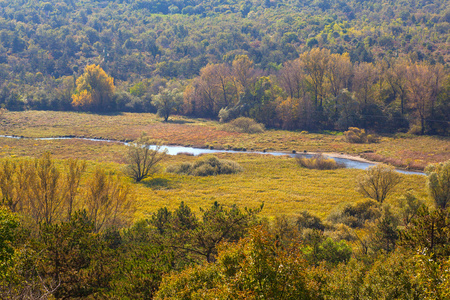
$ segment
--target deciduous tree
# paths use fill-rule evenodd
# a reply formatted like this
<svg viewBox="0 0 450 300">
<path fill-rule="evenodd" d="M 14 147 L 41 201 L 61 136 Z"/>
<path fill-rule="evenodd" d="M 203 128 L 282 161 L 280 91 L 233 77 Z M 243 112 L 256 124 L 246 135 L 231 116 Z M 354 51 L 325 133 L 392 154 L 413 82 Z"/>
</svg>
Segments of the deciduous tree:
<svg viewBox="0 0 450 300">
<path fill-rule="evenodd" d="M 400 175 L 395 171 L 394 167 L 381 164 L 377 165 L 369 168 L 362 174 L 357 178 L 358 191 L 363 195 L 367 197 L 371 198 L 381 203 L 385 200 L 387 196 L 393 192 L 395 187 L 400 183 L 401 179 Z"/>
<path fill-rule="evenodd" d="M 161 146 L 153 144 L 148 137 L 143 136 L 134 143 L 130 143 L 128 146 L 128 153 L 126 158 L 128 165 L 126 169 L 126 174 L 130 177 L 137 182 L 139 182 L 144 179 L 153 176 L 160 168 L 159 164 L 166 156 L 166 151 L 162 151 Z"/>
<path fill-rule="evenodd" d="M 167 122 L 170 115 L 174 113 L 178 112 L 183 102 L 183 94 L 176 89 L 171 90 L 167 89 L 162 89 L 158 94 L 153 97 L 152 104 L 157 108 L 157 112 L 159 116 L 163 117 L 165 122 Z"/>
<path fill-rule="evenodd" d="M 428 175 L 427 180 L 427 186 L 430 194 L 434 200 L 437 207 L 441 209 L 447 209 L 450 203 L 450 160 L 442 163 L 429 165 L 425 170 L 426 174 Z"/>
<path fill-rule="evenodd" d="M 112 101 L 115 88 L 114 83 L 114 79 L 110 76 L 98 65 L 93 64 L 91 65 L 87 65 L 83 74 L 76 80 L 77 92 L 72 97 L 72 105 L 77 108 L 84 110 L 103 111 L 107 111 L 114 108 Z"/>
</svg>

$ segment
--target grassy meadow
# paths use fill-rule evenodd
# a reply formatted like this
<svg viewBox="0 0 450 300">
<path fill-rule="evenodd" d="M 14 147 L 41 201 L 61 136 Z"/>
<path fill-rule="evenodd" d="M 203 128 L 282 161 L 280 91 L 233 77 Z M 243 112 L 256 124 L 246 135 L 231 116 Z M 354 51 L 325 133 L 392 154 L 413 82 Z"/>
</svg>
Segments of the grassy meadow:
<svg viewBox="0 0 450 300">
<path fill-rule="evenodd" d="M 101 115 L 67 112 L 26 111 L 22 112 L 7 112 L 2 116 L 0 134 L 31 137 L 79 136 L 123 140 L 135 140 L 142 132 L 164 144 L 172 144 L 222 148 L 242 148 L 258 150 L 297 151 L 311 151 L 334 152 L 357 155 L 363 153 L 376 156 L 380 160 L 398 160 L 419 165 L 450 159 L 450 144 L 448 138 L 399 136 L 395 137 L 382 137 L 379 144 L 351 144 L 344 141 L 342 134 L 322 134 L 269 130 L 260 134 L 245 134 L 222 131 L 221 124 L 211 121 L 174 117 L 171 122 L 165 123 L 153 114 L 135 114 Z M 290 215 L 306 210 L 323 218 L 343 203 L 363 200 L 362 196 L 355 191 L 355 177 L 363 171 L 348 169 L 325 171 L 300 168 L 294 159 L 287 156 L 276 157 L 265 155 L 243 154 L 216 154 L 220 158 L 234 160 L 245 169 L 240 174 L 199 177 L 162 173 L 140 183 L 132 183 L 137 208 L 135 218 L 140 219 L 165 206 L 174 209 L 183 200 L 196 211 L 201 207 L 208 207 L 215 201 L 225 204 L 254 208 L 264 202 L 263 216 L 272 217 L 282 214 Z M 99 164 L 112 171 L 119 172 L 125 167 L 126 146 L 120 143 L 79 140 L 41 140 L 0 138 L 0 156 L 27 156 L 36 157 L 49 150 L 57 159 L 76 158 L 90 161 L 88 172 L 92 172 L 92 165 Z M 428 197 L 425 193 L 425 177 L 416 175 L 402 175 L 403 180 L 396 192 L 388 201 L 394 201 L 409 190 L 423 198 Z M 199 159 L 188 155 L 168 156 L 162 167 L 177 163 Z"/>
</svg>

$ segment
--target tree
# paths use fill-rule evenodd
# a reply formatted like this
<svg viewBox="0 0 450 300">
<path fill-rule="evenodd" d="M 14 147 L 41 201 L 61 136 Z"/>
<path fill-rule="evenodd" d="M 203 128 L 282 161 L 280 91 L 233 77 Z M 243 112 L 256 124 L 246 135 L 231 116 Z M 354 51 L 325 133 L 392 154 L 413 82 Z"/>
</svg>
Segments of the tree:
<svg viewBox="0 0 450 300">
<path fill-rule="evenodd" d="M 89 218 L 94 223 L 94 231 L 98 232 L 110 227 L 120 227 L 128 224 L 131 219 L 133 211 L 133 204 L 131 199 L 129 186 L 122 182 L 122 178 L 107 173 L 98 167 L 87 183 L 85 198 L 85 205 Z"/>
<path fill-rule="evenodd" d="M 400 239 L 399 244 L 407 249 L 418 250 L 419 253 L 430 255 L 435 259 L 446 259 L 450 254 L 450 221 L 448 213 L 443 210 L 430 210 L 427 206 L 422 206 L 418 211 L 416 217 L 412 219 L 411 224 L 402 231 L 400 231 Z"/>
<path fill-rule="evenodd" d="M 30 177 L 28 193 L 30 212 L 37 224 L 43 222 L 49 224 L 56 220 L 62 209 L 65 194 L 62 190 L 62 175 L 56 166 L 54 161 L 51 157 L 50 152 L 46 152 L 41 158 L 35 159 L 33 176 Z"/>
<path fill-rule="evenodd" d="M 224 243 L 219 249 L 218 257 L 216 262 L 186 269 L 178 274 L 172 274 L 164 278 L 155 299 L 286 299 L 316 299 L 320 298 L 314 291 L 319 283 L 314 281 L 313 276 L 309 276 L 307 262 L 304 258 L 303 247 L 298 241 L 292 241 L 285 246 L 280 242 L 279 238 L 259 226 L 251 230 L 250 234 L 236 243 Z"/>
<path fill-rule="evenodd" d="M 280 82 L 280 84 L 288 94 L 292 98 L 299 98 L 304 97 L 306 92 L 305 81 L 305 75 L 302 66 L 302 62 L 298 59 L 294 60 L 285 62 L 277 77 Z"/>
<path fill-rule="evenodd" d="M 373 199 L 381 203 L 385 200 L 388 195 L 393 192 L 394 188 L 400 183 L 401 179 L 400 175 L 395 171 L 394 167 L 382 164 L 378 164 L 378 165 L 371 167 L 366 170 L 364 174 L 360 175 L 357 179 L 358 190 L 361 194 L 365 196 Z"/>
<path fill-rule="evenodd" d="M 76 108 L 84 110 L 101 111 L 106 111 L 112 109 L 113 105 L 112 101 L 115 88 L 114 83 L 114 79 L 110 76 L 98 65 L 93 64 L 91 65 L 87 65 L 83 74 L 76 80 L 77 92 L 72 97 L 72 105 Z"/>
<path fill-rule="evenodd" d="M 353 89 L 355 91 L 357 99 L 360 102 L 362 106 L 364 106 L 370 103 L 374 100 L 374 85 L 376 81 L 377 75 L 377 71 L 372 63 L 361 62 L 354 67 Z"/>
<path fill-rule="evenodd" d="M 155 95 L 153 101 L 152 99 L 152 104 L 157 107 L 157 112 L 159 116 L 163 117 L 165 122 L 167 122 L 170 115 L 178 111 L 183 103 L 183 94 L 176 89 L 171 90 L 167 89 L 162 89 L 158 95 Z"/>
<path fill-rule="evenodd" d="M 35 270 L 46 284 L 50 286 L 57 286 L 52 295 L 58 299 L 62 299 L 85 298 L 97 293 L 108 286 L 114 270 L 111 265 L 113 261 L 112 251 L 106 246 L 106 242 L 102 239 L 100 235 L 94 232 L 94 224 L 88 217 L 85 211 L 79 211 L 74 213 L 70 221 L 57 224 L 41 224 L 38 248 L 39 258 L 36 262 Z"/>
<path fill-rule="evenodd" d="M 15 233 L 14 235 L 15 228 L 17 228 L 19 224 L 17 220 L 16 216 L 6 209 L 0 206 L 0 275 L 0 279 L 4 279 L 3 277 L 4 273 L 3 272 L 7 262 L 11 259 L 14 253 L 14 249 L 12 245 L 11 245 L 15 238 Z"/>
<path fill-rule="evenodd" d="M 254 80 L 254 74 L 253 61 L 249 59 L 247 55 L 239 55 L 232 61 L 232 72 L 236 80 L 240 87 L 240 92 L 244 92 L 248 90 L 252 84 Z"/>
<path fill-rule="evenodd" d="M 209 208 L 205 210 L 201 210 L 202 213 L 201 220 L 194 215 L 189 207 L 182 202 L 179 207 L 174 212 L 170 212 L 164 207 L 152 216 L 152 224 L 155 228 L 155 232 L 153 236 L 157 243 L 165 246 L 169 249 L 176 251 L 176 256 L 183 259 L 185 263 L 194 261 L 199 262 L 205 261 L 212 262 L 216 260 L 217 250 L 217 246 L 223 242 L 234 242 L 245 236 L 250 226 L 256 221 L 256 215 L 262 210 L 262 206 L 255 209 L 246 209 L 242 212 L 235 204 L 229 208 L 224 207 L 216 202 Z"/>
<path fill-rule="evenodd" d="M 166 158 L 167 151 L 161 151 L 161 146 L 152 144 L 148 137 L 143 136 L 134 143 L 130 143 L 128 147 L 128 154 L 126 158 L 128 165 L 126 169 L 126 174 L 134 180 L 138 182 L 155 174 L 159 169 L 159 164 L 162 160 Z M 155 149 L 151 149 L 154 145 Z"/>
<path fill-rule="evenodd" d="M 314 103 L 316 109 L 322 109 L 323 100 L 324 94 L 324 87 L 325 75 L 327 70 L 330 57 L 330 52 L 328 49 L 324 49 L 314 48 L 310 52 L 306 52 L 301 55 L 299 59 L 302 63 L 305 73 L 308 75 L 307 80 L 313 91 Z"/>
<path fill-rule="evenodd" d="M 75 199 L 78 194 L 78 190 L 80 183 L 82 174 L 83 174 L 86 168 L 86 162 L 81 162 L 76 159 L 69 159 L 66 168 L 65 184 L 64 187 L 66 191 L 65 197 L 65 201 L 67 212 L 67 218 L 69 221 L 74 210 L 75 203 Z"/>
<path fill-rule="evenodd" d="M 415 64 L 407 67 L 407 82 L 409 101 L 408 103 L 420 120 L 420 130 L 421 134 L 425 134 L 426 124 L 426 119 L 434 116 L 436 103 L 440 92 L 441 91 L 444 77 L 444 70 L 442 65 L 438 64 L 433 66 L 426 64 Z"/>
<path fill-rule="evenodd" d="M 430 194 L 434 200 L 437 207 L 441 209 L 446 209 L 450 202 L 450 160 L 442 163 L 430 165 L 425 169 L 426 174 L 428 175 L 427 180 L 427 186 Z"/>
</svg>

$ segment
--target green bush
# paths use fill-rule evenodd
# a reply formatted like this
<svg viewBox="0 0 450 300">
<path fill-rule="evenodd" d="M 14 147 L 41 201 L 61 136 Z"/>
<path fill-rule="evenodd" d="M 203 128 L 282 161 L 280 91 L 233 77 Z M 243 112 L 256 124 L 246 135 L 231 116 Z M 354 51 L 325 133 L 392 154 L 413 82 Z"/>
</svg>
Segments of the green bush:
<svg viewBox="0 0 450 300">
<path fill-rule="evenodd" d="M 214 156 L 210 156 L 199 160 L 193 163 L 189 163 L 185 162 L 167 167 L 166 172 L 178 174 L 190 175 L 197 176 L 211 176 L 223 174 L 232 174 L 237 173 L 243 171 L 242 167 L 234 161 L 218 159 L 218 158 Z"/>
<path fill-rule="evenodd" d="M 321 154 L 317 154 L 310 158 L 306 158 L 301 156 L 297 156 L 296 159 L 298 164 L 302 167 L 310 169 L 329 170 L 341 168 L 345 168 L 345 164 L 341 163 L 337 163 L 334 159 L 328 158 L 327 158 Z"/>
<path fill-rule="evenodd" d="M 314 229 L 322 231 L 326 230 L 325 229 L 325 227 L 319 217 L 313 215 L 307 211 L 302 211 L 297 217 L 296 223 L 298 227 L 300 230 L 309 228 L 310 229 Z"/>
<path fill-rule="evenodd" d="M 245 133 L 259 133 L 264 132 L 265 128 L 263 124 L 258 123 L 252 119 L 250 118 L 245 117 L 241 117 L 236 119 L 235 119 L 228 123 L 223 126 L 223 130 L 227 131 Z"/>
<path fill-rule="evenodd" d="M 327 219 L 334 223 L 341 223 L 353 228 L 360 228 L 364 226 L 367 221 L 374 221 L 381 216 L 381 205 L 377 202 L 373 200 L 363 200 L 365 201 L 360 201 L 354 204 L 347 204 L 342 207 L 336 211 L 332 212 Z"/>
</svg>

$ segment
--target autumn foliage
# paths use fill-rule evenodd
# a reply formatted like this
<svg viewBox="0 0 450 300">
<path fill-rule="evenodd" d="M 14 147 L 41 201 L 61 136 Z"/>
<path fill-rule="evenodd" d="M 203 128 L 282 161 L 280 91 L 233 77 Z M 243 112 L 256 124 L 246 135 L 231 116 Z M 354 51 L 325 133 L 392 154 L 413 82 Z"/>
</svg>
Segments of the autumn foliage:
<svg viewBox="0 0 450 300">
<path fill-rule="evenodd" d="M 112 106 L 112 101 L 115 88 L 114 83 L 114 79 L 110 76 L 98 65 L 93 64 L 86 66 L 84 73 L 76 80 L 77 88 L 77 92 L 72 97 L 72 106 L 78 109 L 88 111 L 104 111 L 109 110 Z"/>
</svg>

